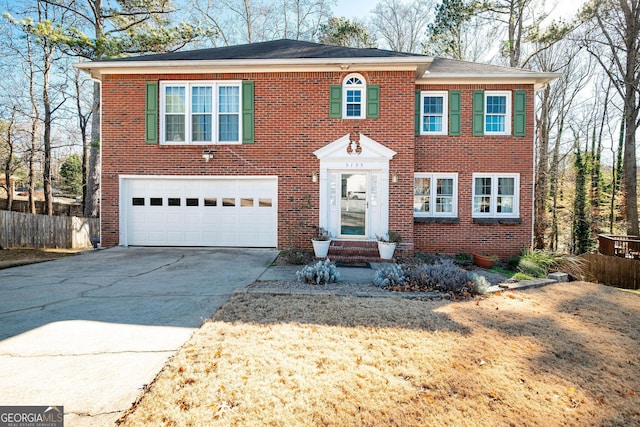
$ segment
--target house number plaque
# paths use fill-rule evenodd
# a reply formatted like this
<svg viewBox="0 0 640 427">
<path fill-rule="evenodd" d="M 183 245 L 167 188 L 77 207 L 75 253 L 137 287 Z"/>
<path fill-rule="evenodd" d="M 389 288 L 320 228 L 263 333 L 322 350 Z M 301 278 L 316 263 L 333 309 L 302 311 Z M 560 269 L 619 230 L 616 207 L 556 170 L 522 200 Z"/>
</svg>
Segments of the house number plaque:
<svg viewBox="0 0 640 427">
<path fill-rule="evenodd" d="M 360 168 L 364 168 L 365 166 L 365 164 L 361 162 L 348 162 L 345 164 L 346 168 L 353 169 Z"/>
</svg>

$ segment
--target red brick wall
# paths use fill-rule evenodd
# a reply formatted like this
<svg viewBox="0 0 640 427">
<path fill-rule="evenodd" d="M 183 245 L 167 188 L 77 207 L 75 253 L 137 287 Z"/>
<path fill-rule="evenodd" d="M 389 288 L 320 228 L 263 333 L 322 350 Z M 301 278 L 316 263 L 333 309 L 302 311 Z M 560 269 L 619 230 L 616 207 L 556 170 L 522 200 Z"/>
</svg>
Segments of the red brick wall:
<svg viewBox="0 0 640 427">
<path fill-rule="evenodd" d="M 312 182 L 311 175 L 319 170 L 319 160 L 311 153 L 350 132 L 362 133 L 398 153 L 390 163 L 390 173 L 398 175 L 398 183 L 390 184 L 390 228 L 401 233 L 408 248 L 413 248 L 413 224 L 414 110 L 414 78 L 412 72 L 376 72 L 362 72 L 368 84 L 380 84 L 380 118 L 360 120 L 329 119 L 329 86 L 341 83 L 346 73 L 336 72 L 290 73 L 119 75 L 104 75 L 102 86 L 102 245 L 107 246 L 117 245 L 119 240 L 118 177 L 122 174 L 149 175 L 277 175 L 279 179 L 279 231 L 278 242 L 280 249 L 289 245 L 289 227 L 301 221 L 307 224 L 299 238 L 300 244 L 310 247 L 311 226 L 317 225 L 319 214 L 315 208 L 319 203 L 319 184 Z M 192 80 L 255 80 L 255 144 L 244 145 L 188 146 L 145 145 L 145 82 L 163 80 Z M 215 148 L 215 159 L 209 162 L 202 160 L 202 150 L 206 148 Z"/>
<path fill-rule="evenodd" d="M 305 223 L 300 234 L 292 233 L 303 246 L 310 246 L 311 226 L 318 224 L 319 184 L 311 182 L 311 175 L 319 170 L 319 162 L 312 152 L 348 133 L 362 133 L 398 152 L 390 163 L 390 175 L 396 174 L 399 182 L 390 184 L 390 229 L 399 231 L 404 238 L 403 250 L 450 253 L 484 252 L 505 257 L 515 255 L 530 245 L 532 232 L 533 155 L 533 87 L 529 85 L 487 85 L 419 86 L 421 90 L 458 89 L 462 91 L 462 135 L 458 137 L 442 136 L 414 136 L 414 85 L 413 72 L 362 72 L 368 83 L 381 85 L 380 118 L 360 120 L 329 119 L 329 85 L 341 84 L 345 72 L 156 75 L 106 75 L 103 80 L 102 179 L 102 245 L 107 246 L 118 245 L 118 177 L 122 174 L 147 175 L 277 175 L 279 179 L 279 248 L 290 245 L 292 224 Z M 144 140 L 145 81 L 196 80 L 255 80 L 255 144 L 203 146 L 145 145 Z M 527 133 L 525 137 L 498 136 L 486 137 L 471 137 L 472 91 L 477 89 L 494 90 L 527 89 Z M 472 193 L 472 176 L 473 172 L 520 173 L 520 225 L 478 225 L 471 218 Z M 413 169 L 417 172 L 458 172 L 458 224 L 413 223 Z M 203 148 L 215 148 L 215 159 L 207 163 L 201 157 Z"/>
<path fill-rule="evenodd" d="M 420 252 L 465 253 L 478 252 L 497 255 L 503 258 L 517 255 L 524 249 L 530 247 L 532 236 L 533 187 L 534 94 L 532 85 L 457 85 L 453 86 L 418 86 L 418 90 L 460 90 L 462 97 L 461 135 L 456 137 L 448 136 L 421 136 L 416 138 L 415 172 L 458 172 L 458 224 L 418 223 L 414 224 L 415 236 L 415 249 Z M 490 90 L 509 90 L 522 89 L 527 90 L 527 128 L 525 137 L 501 136 L 488 136 L 476 137 L 472 136 L 472 92 L 479 89 Z M 472 218 L 472 173 L 520 173 L 520 188 L 519 209 L 521 224 L 498 224 L 484 225 L 476 224 Z"/>
</svg>

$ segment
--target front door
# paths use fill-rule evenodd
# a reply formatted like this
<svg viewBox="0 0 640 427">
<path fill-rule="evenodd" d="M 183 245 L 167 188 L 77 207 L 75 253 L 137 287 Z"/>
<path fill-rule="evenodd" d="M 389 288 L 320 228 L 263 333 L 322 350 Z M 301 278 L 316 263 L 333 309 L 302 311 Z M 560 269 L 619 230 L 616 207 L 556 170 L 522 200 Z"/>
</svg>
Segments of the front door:
<svg viewBox="0 0 640 427">
<path fill-rule="evenodd" d="M 365 173 L 341 173 L 340 178 L 340 214 L 339 225 L 340 229 L 339 233 L 341 238 L 366 238 L 368 234 L 367 208 L 368 210 L 368 175 Z"/>
</svg>

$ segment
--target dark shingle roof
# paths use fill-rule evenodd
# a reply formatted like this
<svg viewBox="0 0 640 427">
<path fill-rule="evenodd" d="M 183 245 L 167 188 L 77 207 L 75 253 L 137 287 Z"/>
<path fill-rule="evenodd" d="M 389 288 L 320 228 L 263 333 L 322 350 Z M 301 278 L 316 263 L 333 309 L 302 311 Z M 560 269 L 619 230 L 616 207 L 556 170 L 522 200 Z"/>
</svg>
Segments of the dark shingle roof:
<svg viewBox="0 0 640 427">
<path fill-rule="evenodd" d="M 303 41 L 284 39 L 279 40 L 262 42 L 233 46 L 147 55 L 109 60 L 107 62 L 148 61 L 162 61 L 233 60 L 306 59 L 364 58 L 390 58 L 405 57 L 428 58 L 422 55 L 404 53 L 378 49 L 364 48 L 352 48 L 327 45 Z"/>
<path fill-rule="evenodd" d="M 521 74 L 525 75 L 532 73 L 529 70 L 486 64 L 465 61 L 445 58 L 435 57 L 429 67 L 427 72 L 435 74 L 469 74 L 498 73 Z"/>
</svg>

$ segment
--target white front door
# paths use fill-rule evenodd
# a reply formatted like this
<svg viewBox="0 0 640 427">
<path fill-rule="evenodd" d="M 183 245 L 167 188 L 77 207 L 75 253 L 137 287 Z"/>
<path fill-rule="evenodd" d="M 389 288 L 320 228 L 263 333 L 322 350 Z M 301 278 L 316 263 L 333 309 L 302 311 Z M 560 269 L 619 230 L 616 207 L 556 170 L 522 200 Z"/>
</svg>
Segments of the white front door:
<svg viewBox="0 0 640 427">
<path fill-rule="evenodd" d="M 319 198 L 319 225 L 327 229 L 334 238 L 375 240 L 376 235 L 386 234 L 388 230 L 389 212 L 389 162 L 396 153 L 392 150 L 360 133 L 358 143 L 352 141 L 352 135 L 348 134 L 314 152 L 320 161 Z M 352 149 L 355 144 L 359 149 Z"/>
<path fill-rule="evenodd" d="M 368 235 L 368 173 L 341 172 L 340 178 L 339 238 L 366 238 Z"/>
</svg>

